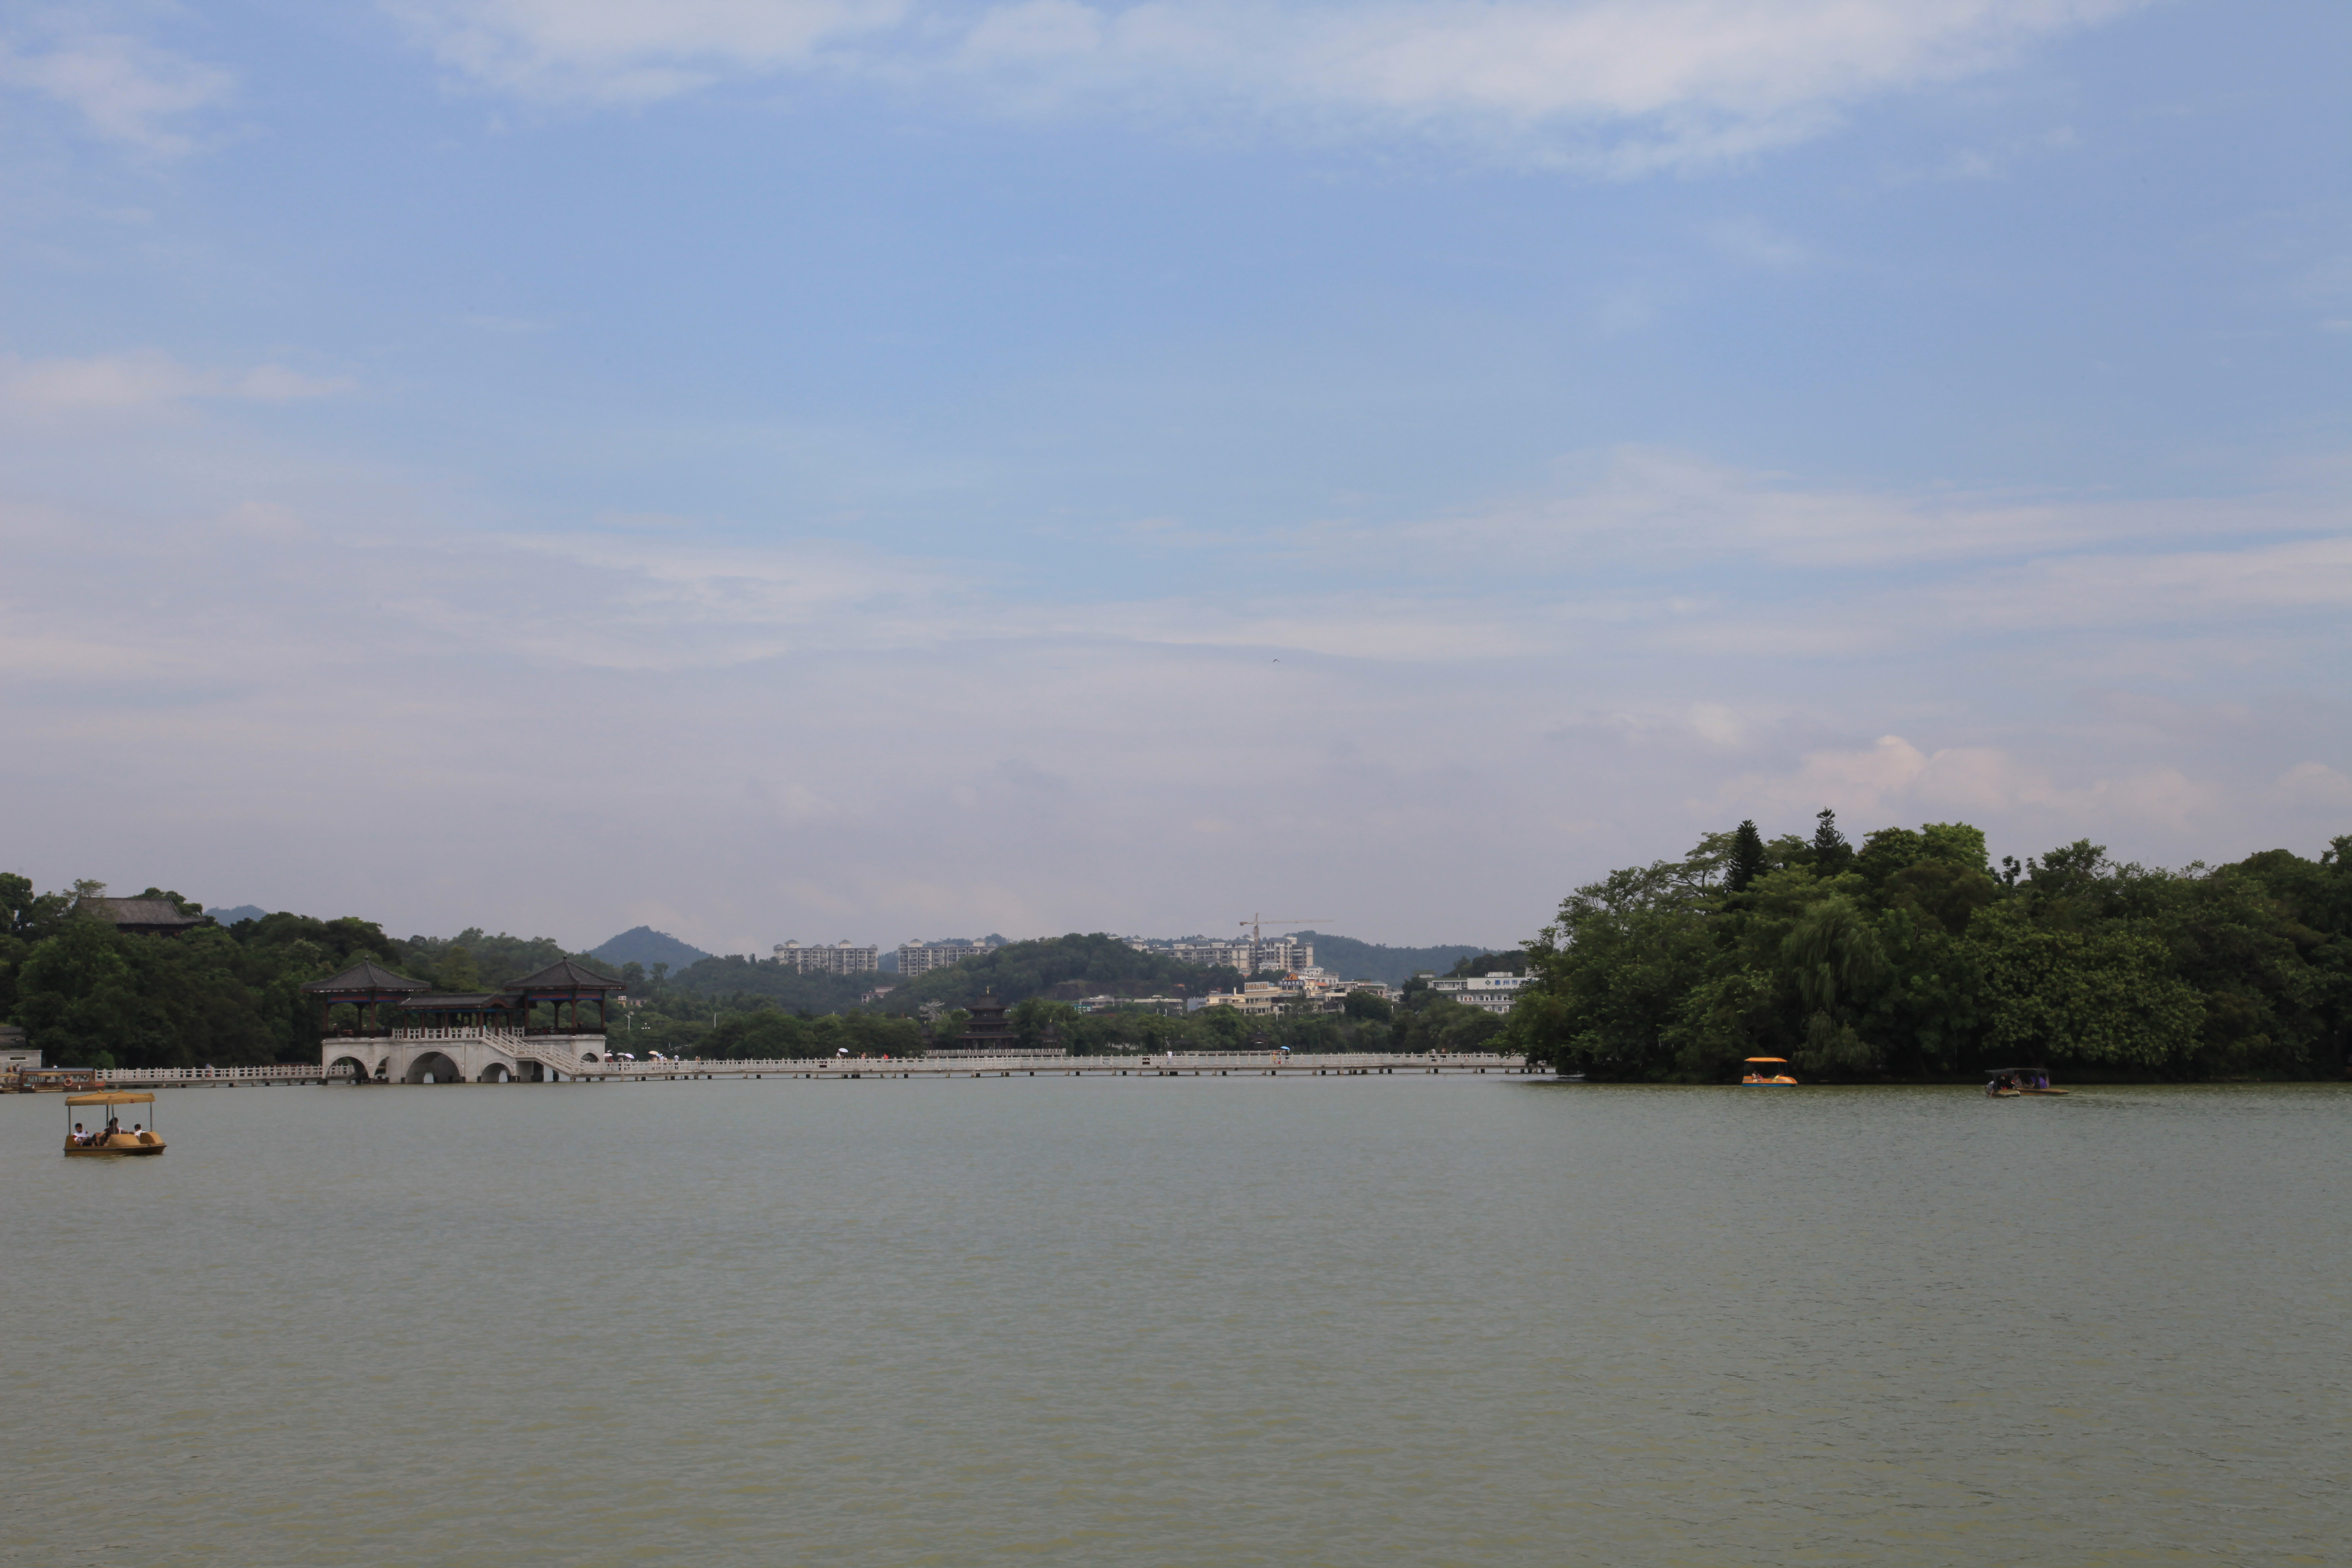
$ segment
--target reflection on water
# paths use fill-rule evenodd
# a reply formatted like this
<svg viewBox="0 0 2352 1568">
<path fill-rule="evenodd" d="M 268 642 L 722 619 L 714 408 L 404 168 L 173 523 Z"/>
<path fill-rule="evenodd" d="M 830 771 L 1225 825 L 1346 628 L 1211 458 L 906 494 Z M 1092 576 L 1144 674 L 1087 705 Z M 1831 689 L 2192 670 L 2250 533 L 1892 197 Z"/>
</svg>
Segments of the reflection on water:
<svg viewBox="0 0 2352 1568">
<path fill-rule="evenodd" d="M 1651 1090 L 1455 1079 L 1135 1079 L 182 1090 L 165 1095 L 162 1161 L 66 1162 L 54 1098 L 0 1100 L 7 1192 L 7 1560 L 280 1563 L 2286 1563 L 2336 1561 L 2345 1537 L 2349 1090 L 2332 1087 L 2089 1089 L 2065 1100 L 1990 1102 L 1968 1090 Z"/>
</svg>

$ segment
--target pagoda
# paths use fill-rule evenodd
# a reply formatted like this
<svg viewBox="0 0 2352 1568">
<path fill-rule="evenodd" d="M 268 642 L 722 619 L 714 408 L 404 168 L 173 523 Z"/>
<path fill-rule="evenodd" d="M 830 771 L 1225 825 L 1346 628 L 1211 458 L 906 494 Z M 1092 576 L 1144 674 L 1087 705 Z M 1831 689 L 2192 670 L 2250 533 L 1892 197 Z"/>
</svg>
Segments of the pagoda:
<svg viewBox="0 0 2352 1568">
<path fill-rule="evenodd" d="M 1066 1056 L 1066 1051 L 1059 1040 L 1057 1031 L 1049 1025 L 1036 1045 L 1024 1047 L 1014 1026 L 1007 1019 L 1008 1005 L 995 998 L 992 990 L 970 1005 L 966 1030 L 952 1040 L 932 1046 L 932 1052 L 996 1056 Z"/>
</svg>

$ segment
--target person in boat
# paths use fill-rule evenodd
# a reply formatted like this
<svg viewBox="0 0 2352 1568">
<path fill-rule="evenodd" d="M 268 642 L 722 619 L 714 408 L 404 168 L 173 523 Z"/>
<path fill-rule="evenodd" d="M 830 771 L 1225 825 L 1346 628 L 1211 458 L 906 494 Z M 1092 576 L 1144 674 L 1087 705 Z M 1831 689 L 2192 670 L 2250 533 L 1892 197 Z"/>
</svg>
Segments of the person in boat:
<svg viewBox="0 0 2352 1568">
<path fill-rule="evenodd" d="M 76 1122 L 69 1139 L 69 1143 L 75 1146 L 85 1146 L 88 1142 L 88 1136 L 83 1123 Z"/>
</svg>

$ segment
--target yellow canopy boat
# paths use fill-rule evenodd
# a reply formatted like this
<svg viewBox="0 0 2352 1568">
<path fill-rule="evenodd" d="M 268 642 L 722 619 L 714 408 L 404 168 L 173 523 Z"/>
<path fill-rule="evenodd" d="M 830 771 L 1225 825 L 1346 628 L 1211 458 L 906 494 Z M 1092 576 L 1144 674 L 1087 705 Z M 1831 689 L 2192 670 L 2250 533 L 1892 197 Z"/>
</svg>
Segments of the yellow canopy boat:
<svg viewBox="0 0 2352 1568">
<path fill-rule="evenodd" d="M 121 1127 L 117 1107 L 153 1104 L 155 1097 L 152 1092 L 111 1091 L 68 1095 L 65 1100 L 69 1125 L 64 1153 L 69 1157 L 110 1158 L 160 1155 L 166 1146 L 151 1126 L 134 1122 L 129 1130 Z M 104 1119 L 96 1128 L 88 1128 L 73 1119 L 77 1108 L 100 1108 Z"/>
<path fill-rule="evenodd" d="M 1741 1081 L 1748 1086 L 1794 1085 L 1799 1081 L 1785 1070 L 1789 1065 L 1786 1058 L 1759 1057 L 1746 1058 L 1747 1073 Z"/>
</svg>

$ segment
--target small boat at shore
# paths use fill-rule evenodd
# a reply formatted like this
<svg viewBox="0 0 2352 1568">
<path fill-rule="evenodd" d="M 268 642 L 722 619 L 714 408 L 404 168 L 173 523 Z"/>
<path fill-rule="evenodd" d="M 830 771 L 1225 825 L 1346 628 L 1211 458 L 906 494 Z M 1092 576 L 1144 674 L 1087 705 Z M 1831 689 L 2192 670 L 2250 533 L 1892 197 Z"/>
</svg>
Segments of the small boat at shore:
<svg viewBox="0 0 2352 1568">
<path fill-rule="evenodd" d="M 2052 1087 L 2047 1068 L 2035 1066 L 1987 1068 L 1988 1079 L 1984 1092 L 1990 1098 L 2062 1097 L 2071 1091 Z"/>
<path fill-rule="evenodd" d="M 151 1126 L 135 1123 L 127 1131 L 121 1126 L 119 1108 L 134 1105 L 152 1106 L 155 1097 L 152 1092 L 113 1091 L 69 1095 L 65 1099 L 69 1126 L 63 1152 L 68 1157 L 113 1158 L 161 1155 L 166 1146 Z M 88 1130 L 72 1119 L 76 1109 L 97 1108 L 104 1111 L 104 1122 L 96 1130 Z"/>
<path fill-rule="evenodd" d="M 1747 1071 L 1741 1081 L 1744 1086 L 1794 1086 L 1799 1081 L 1787 1070 L 1790 1065 L 1786 1058 L 1759 1057 L 1744 1059 Z"/>
</svg>

